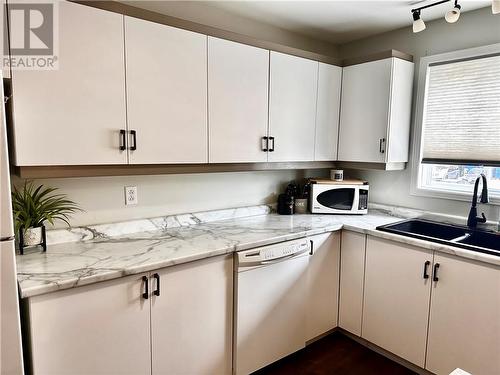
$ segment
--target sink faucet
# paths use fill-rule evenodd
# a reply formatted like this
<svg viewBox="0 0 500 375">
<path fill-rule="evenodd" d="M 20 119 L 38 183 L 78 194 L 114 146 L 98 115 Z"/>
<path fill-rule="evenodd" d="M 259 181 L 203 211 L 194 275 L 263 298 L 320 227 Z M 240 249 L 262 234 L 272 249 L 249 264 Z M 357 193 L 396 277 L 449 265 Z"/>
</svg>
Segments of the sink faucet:
<svg viewBox="0 0 500 375">
<path fill-rule="evenodd" d="M 481 173 L 481 176 L 477 178 L 475 182 L 471 208 L 469 214 L 467 222 L 467 226 L 472 229 L 476 228 L 478 223 L 485 223 L 487 220 L 483 212 L 480 217 L 477 216 L 477 196 L 479 183 L 482 178 L 482 192 L 480 202 L 483 203 L 488 203 L 489 201 L 488 197 L 487 180 L 485 175 Z"/>
</svg>

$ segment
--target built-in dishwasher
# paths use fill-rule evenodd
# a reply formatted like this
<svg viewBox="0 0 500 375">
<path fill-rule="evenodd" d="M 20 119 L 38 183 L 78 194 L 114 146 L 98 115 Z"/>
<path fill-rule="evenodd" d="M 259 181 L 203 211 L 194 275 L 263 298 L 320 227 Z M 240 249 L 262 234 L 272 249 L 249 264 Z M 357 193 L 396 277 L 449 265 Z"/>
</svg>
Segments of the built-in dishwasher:
<svg viewBox="0 0 500 375">
<path fill-rule="evenodd" d="M 311 246 L 310 241 L 306 238 L 239 252 L 235 258 L 235 289 L 234 366 L 234 373 L 238 375 L 251 373 L 304 347 L 306 339 L 305 326 L 307 268 Z"/>
</svg>

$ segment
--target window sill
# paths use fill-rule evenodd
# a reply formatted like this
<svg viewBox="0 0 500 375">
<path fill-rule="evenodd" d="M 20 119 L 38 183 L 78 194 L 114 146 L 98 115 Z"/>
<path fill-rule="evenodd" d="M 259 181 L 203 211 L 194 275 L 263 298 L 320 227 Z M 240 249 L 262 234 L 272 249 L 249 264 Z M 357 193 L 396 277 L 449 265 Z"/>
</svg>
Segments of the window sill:
<svg viewBox="0 0 500 375">
<path fill-rule="evenodd" d="M 418 187 L 412 187 L 410 194 L 413 196 L 418 196 L 422 197 L 435 198 L 445 199 L 459 201 L 470 202 L 472 198 L 472 193 L 468 193 L 462 192 L 445 190 L 441 189 L 424 188 Z M 500 206 L 500 195 L 493 195 L 489 194 L 489 204 L 491 205 Z M 479 191 L 478 196 L 481 195 Z"/>
</svg>

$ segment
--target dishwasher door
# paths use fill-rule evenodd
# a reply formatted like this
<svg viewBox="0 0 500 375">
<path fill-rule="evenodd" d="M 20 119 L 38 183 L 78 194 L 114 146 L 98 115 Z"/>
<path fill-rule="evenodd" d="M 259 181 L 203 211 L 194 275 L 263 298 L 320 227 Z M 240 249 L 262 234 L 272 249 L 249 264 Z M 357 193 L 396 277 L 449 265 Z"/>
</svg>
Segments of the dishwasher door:
<svg viewBox="0 0 500 375">
<path fill-rule="evenodd" d="M 235 287 L 234 374 L 248 374 L 276 361 L 305 347 L 306 336 L 305 325 L 306 299 L 307 301 L 306 276 L 310 246 L 309 241 L 305 239 L 300 241 L 292 241 L 281 244 L 240 252 L 236 258 L 235 277 L 236 283 Z"/>
</svg>

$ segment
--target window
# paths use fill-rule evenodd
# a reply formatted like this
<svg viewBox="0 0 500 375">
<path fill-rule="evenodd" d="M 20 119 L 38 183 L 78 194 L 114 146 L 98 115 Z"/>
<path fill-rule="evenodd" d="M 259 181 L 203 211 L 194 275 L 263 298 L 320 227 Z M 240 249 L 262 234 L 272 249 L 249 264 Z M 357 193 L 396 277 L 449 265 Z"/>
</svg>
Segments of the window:
<svg viewBox="0 0 500 375">
<path fill-rule="evenodd" d="M 464 199 L 469 199 L 476 179 L 483 172 L 488 178 L 490 193 L 492 197 L 500 198 L 500 44 L 490 46 L 421 58 L 417 106 L 412 179 L 412 189 L 415 194 Z"/>
<path fill-rule="evenodd" d="M 469 165 L 453 165 L 423 164 L 421 168 L 421 186 L 428 189 L 433 190 L 463 193 L 469 197 L 476 179 L 483 172 L 488 180 L 488 185 L 489 191 L 492 196 L 500 196 L 500 167 L 489 167 Z"/>
</svg>

